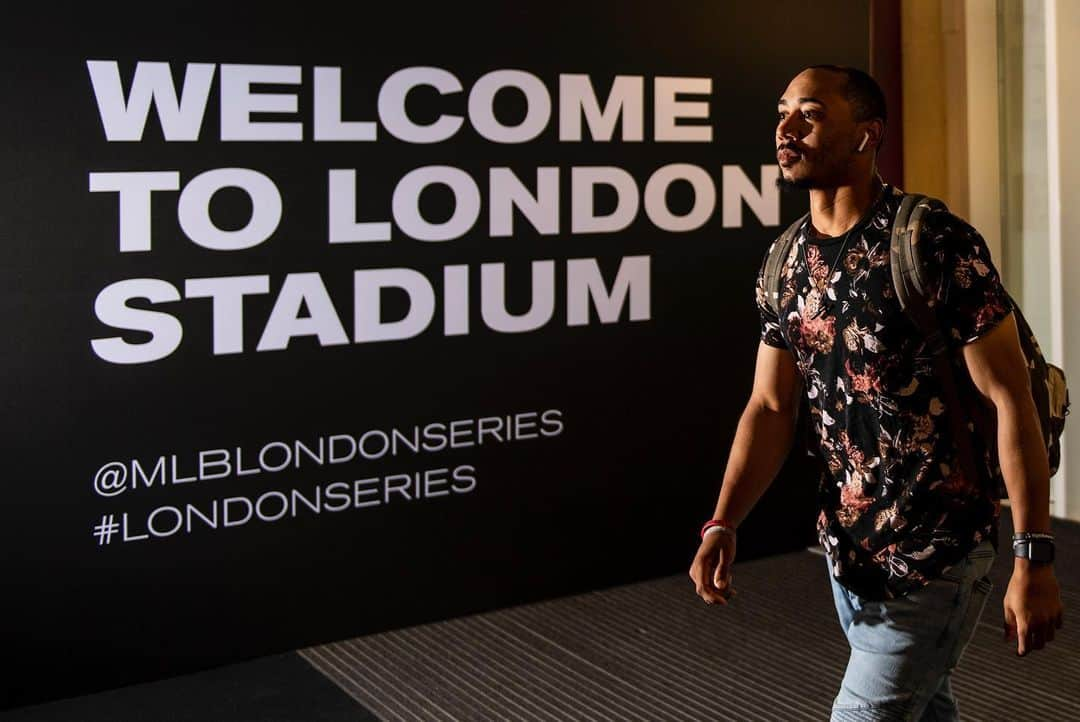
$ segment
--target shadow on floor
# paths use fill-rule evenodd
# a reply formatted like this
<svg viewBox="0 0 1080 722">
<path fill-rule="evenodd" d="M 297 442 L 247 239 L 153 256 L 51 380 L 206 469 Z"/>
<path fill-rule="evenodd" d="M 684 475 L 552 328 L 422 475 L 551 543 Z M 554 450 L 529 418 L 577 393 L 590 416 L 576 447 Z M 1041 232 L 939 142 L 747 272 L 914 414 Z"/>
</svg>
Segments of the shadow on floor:
<svg viewBox="0 0 1080 722">
<path fill-rule="evenodd" d="M 365 722 L 378 719 L 297 655 L 288 653 L 160 681 L 120 688 L 115 690 L 7 711 L 0 714 L 4 722 L 187 722 Z"/>
</svg>

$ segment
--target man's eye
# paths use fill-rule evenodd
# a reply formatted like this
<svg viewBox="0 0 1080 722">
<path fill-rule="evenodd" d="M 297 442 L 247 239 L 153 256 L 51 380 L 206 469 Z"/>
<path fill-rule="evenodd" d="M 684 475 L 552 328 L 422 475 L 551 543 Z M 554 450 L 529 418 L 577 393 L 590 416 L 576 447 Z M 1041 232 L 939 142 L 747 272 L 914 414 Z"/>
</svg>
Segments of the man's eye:
<svg viewBox="0 0 1080 722">
<path fill-rule="evenodd" d="M 786 115 L 786 112 L 780 111 L 782 112 L 778 112 L 778 119 L 782 120 Z"/>
<path fill-rule="evenodd" d="M 804 117 L 810 119 L 819 117 L 817 111 L 810 110 L 803 113 Z"/>
</svg>

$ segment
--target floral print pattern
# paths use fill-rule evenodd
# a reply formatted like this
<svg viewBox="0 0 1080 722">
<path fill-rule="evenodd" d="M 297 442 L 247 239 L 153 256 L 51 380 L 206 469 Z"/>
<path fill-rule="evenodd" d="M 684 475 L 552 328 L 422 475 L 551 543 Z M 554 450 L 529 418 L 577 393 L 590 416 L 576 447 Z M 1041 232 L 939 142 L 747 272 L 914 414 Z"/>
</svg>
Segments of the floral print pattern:
<svg viewBox="0 0 1080 722">
<path fill-rule="evenodd" d="M 773 313 L 765 299 L 763 258 L 755 289 L 763 343 L 792 351 L 810 403 L 811 451 L 820 455 L 818 535 L 838 582 L 867 599 L 898 598 L 925 585 L 957 562 L 986 537 L 998 544 L 1000 466 L 977 434 L 973 434 L 979 478 L 965 479 L 958 463 L 944 393 L 922 336 L 900 307 L 892 283 L 889 248 L 892 222 L 904 193 L 888 184 L 864 223 L 851 234 L 839 259 L 844 238 L 820 239 L 812 237 L 808 222 L 800 229 L 781 273 L 780 314 Z M 1012 310 L 982 236 L 962 219 L 944 210 L 927 214 L 921 236 L 931 281 L 927 299 L 942 324 L 963 403 L 973 403 L 971 383 L 958 348 L 986 334 Z"/>
</svg>

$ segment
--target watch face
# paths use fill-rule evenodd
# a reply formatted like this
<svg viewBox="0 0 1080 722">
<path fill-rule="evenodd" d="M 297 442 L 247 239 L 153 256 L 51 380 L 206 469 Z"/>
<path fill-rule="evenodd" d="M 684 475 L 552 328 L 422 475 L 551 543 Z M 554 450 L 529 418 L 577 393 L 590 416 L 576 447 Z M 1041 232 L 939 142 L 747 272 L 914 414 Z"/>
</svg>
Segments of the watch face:
<svg viewBox="0 0 1080 722">
<path fill-rule="evenodd" d="M 1030 557 L 1032 561 L 1047 562 L 1052 561 L 1054 556 L 1054 547 L 1047 545 L 1034 545 L 1030 547 Z"/>
</svg>

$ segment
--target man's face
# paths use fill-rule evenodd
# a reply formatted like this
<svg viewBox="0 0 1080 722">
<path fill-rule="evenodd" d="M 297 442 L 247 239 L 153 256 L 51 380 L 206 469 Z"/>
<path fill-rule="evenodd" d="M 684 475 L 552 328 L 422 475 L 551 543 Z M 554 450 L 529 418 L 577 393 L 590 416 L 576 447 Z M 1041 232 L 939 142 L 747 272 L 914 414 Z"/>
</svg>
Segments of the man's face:
<svg viewBox="0 0 1080 722">
<path fill-rule="evenodd" d="M 850 105 L 842 93 L 846 79 L 843 74 L 821 69 L 802 71 L 791 81 L 778 103 L 778 122 L 775 135 L 777 158 L 782 173 L 777 184 L 786 189 L 833 188 L 849 181 L 849 167 L 860 139 L 856 138 L 857 130 Z"/>
</svg>

